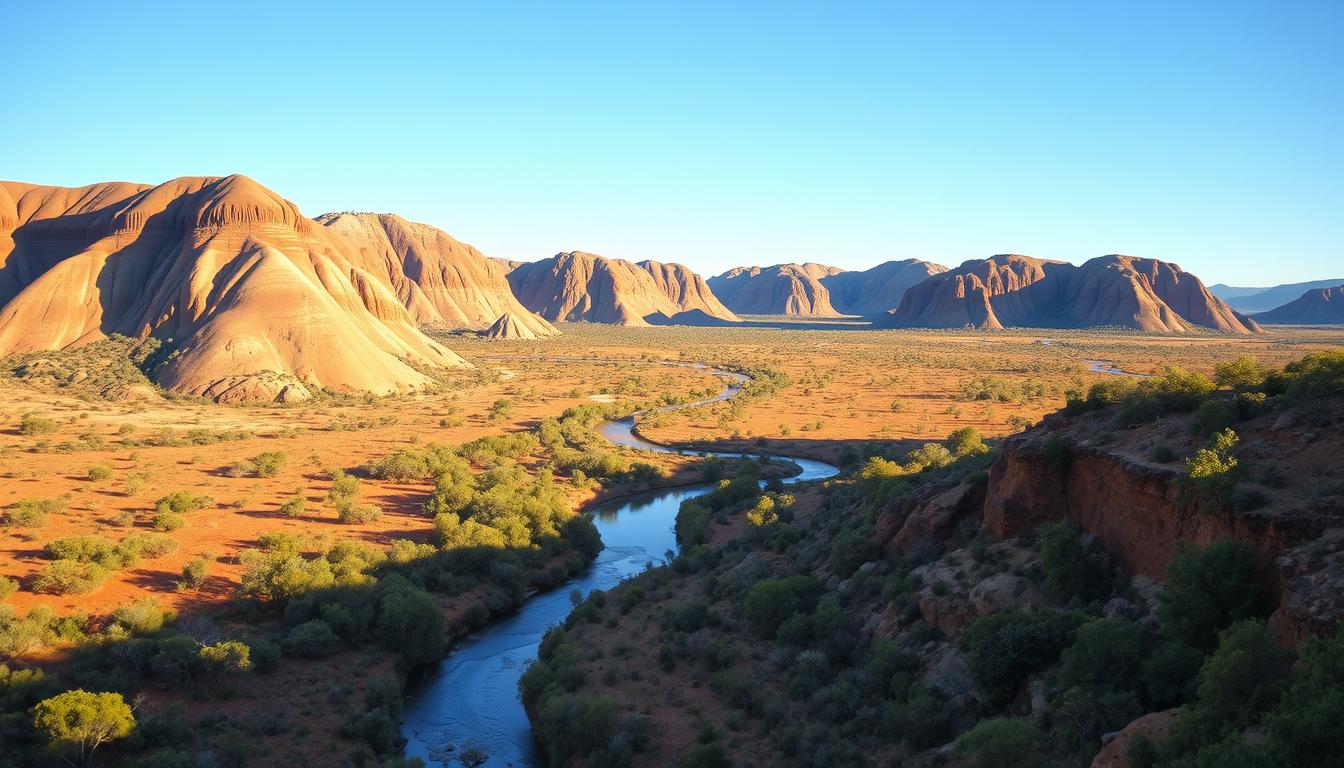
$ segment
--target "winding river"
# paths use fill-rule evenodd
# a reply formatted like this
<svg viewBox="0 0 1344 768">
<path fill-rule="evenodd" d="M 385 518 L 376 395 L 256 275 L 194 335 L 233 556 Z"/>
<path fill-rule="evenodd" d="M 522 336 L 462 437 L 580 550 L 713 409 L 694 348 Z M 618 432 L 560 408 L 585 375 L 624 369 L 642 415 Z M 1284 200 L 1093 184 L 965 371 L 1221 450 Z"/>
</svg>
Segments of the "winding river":
<svg viewBox="0 0 1344 768">
<path fill-rule="evenodd" d="M 517 682 L 528 662 L 536 657 L 541 638 L 550 627 L 563 621 L 574 607 L 570 593 L 577 591 L 585 596 L 594 589 L 605 590 L 663 560 L 677 549 L 673 525 L 681 502 L 714 489 L 712 482 L 650 492 L 597 505 L 590 512 L 606 546 L 587 570 L 560 587 L 530 596 L 516 613 L 491 623 L 463 639 L 410 694 L 403 716 L 402 733 L 407 741 L 406 756 L 419 756 L 429 765 L 452 762 L 452 754 L 445 747 L 474 743 L 490 755 L 486 766 L 512 766 L 519 768 L 544 765 L 544 758 L 536 748 L 529 723 L 517 694 Z M 603 423 L 599 432 L 613 443 L 639 450 L 672 452 L 676 450 L 643 439 L 634 432 L 634 416 Z M 713 398 L 655 409 L 648 412 L 689 408 L 734 397 L 748 378 L 742 374 L 710 368 L 696 363 L 664 363 L 706 369 L 728 382 L 724 390 Z M 785 457 L 803 470 L 785 483 L 823 479 L 839 474 L 836 466 L 797 457 Z M 741 453 L 694 452 L 724 457 L 741 457 Z"/>
</svg>

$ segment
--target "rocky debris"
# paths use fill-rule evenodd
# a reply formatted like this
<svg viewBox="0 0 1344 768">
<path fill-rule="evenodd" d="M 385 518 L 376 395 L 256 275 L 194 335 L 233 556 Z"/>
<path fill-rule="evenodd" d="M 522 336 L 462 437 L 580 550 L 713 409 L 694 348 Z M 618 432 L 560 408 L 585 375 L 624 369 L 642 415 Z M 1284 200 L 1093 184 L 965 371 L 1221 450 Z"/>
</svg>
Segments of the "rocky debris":
<svg viewBox="0 0 1344 768">
<path fill-rule="evenodd" d="M 1142 735 L 1155 742 L 1164 740 L 1180 716 L 1180 707 L 1167 710 L 1146 714 L 1138 718 L 1107 739 L 1103 737 L 1104 745 L 1091 764 L 1091 768 L 1128 768 L 1127 756 L 1128 751 L 1135 738 Z"/>
<path fill-rule="evenodd" d="M 1335 528 L 1327 531 L 1318 539 L 1288 551 L 1278 558 L 1281 590 L 1279 606 L 1271 620 L 1274 627 L 1292 644 L 1300 643 L 1310 634 L 1323 634 L 1333 631 L 1344 618 L 1344 528 Z"/>
<path fill-rule="evenodd" d="M 945 698 L 948 709 L 955 712 L 963 711 L 969 708 L 973 702 L 975 686 L 960 650 L 952 643 L 940 641 L 925 644 L 919 651 L 918 656 L 920 663 L 919 681 L 926 686 L 941 693 Z"/>
<path fill-rule="evenodd" d="M 961 628 L 976 618 L 1000 611 L 1045 606 L 1046 599 L 1039 587 L 1016 573 L 1032 569 L 1038 565 L 1037 556 L 1033 549 L 1012 541 L 1003 541 L 987 547 L 981 561 L 977 561 L 969 549 L 957 549 L 912 570 L 911 575 L 917 577 L 922 585 L 913 595 L 922 620 L 942 631 L 947 637 L 955 637 Z"/>
<path fill-rule="evenodd" d="M 903 505 L 898 509 L 880 514 L 877 534 L 885 542 L 888 552 L 897 557 L 905 556 L 919 546 L 934 543 L 942 548 L 961 544 L 956 539 L 962 522 L 979 514 L 984 505 L 985 484 L 981 483 L 972 484 L 962 483 L 950 488 L 920 497 Z"/>
</svg>

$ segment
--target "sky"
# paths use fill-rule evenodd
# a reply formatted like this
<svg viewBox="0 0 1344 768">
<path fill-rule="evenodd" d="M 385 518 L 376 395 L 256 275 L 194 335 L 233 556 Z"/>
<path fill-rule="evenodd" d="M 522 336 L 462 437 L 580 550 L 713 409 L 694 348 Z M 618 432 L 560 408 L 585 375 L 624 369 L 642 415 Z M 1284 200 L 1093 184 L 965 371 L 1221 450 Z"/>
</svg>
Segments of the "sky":
<svg viewBox="0 0 1344 768">
<path fill-rule="evenodd" d="M 70 186 L 113 180 L 157 182 L 184 175 L 247 174 L 295 202 L 310 216 L 333 210 L 389 211 L 437 226 L 493 256 L 532 261 L 566 250 L 685 263 L 708 275 L 739 265 L 811 260 L 858 270 L 892 259 L 919 258 L 951 265 L 1005 251 L 1078 262 L 1112 252 L 1172 260 L 1211 283 L 1264 285 L 1344 275 L 1344 1 L 1102 2 L 791 2 L 151 3 L 0 0 L 0 43 L 7 69 L 0 110 L 0 178 Z"/>
</svg>

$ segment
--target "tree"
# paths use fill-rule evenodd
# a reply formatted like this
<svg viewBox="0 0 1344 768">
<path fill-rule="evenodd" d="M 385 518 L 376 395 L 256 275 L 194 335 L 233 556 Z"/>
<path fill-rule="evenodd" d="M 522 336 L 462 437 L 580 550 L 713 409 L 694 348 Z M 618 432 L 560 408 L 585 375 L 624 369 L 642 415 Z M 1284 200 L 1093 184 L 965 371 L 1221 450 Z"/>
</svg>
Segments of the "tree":
<svg viewBox="0 0 1344 768">
<path fill-rule="evenodd" d="M 444 654 L 446 629 L 444 614 L 432 596 L 421 590 L 408 587 L 390 590 L 383 598 L 379 626 L 383 643 L 387 648 L 399 651 L 411 668 L 438 660 Z"/>
<path fill-rule="evenodd" d="M 1217 386 L 1232 389 L 1249 389 L 1260 386 L 1264 382 L 1265 374 L 1253 357 L 1243 355 L 1234 360 L 1215 364 L 1214 382 Z"/>
<path fill-rule="evenodd" d="M 1215 433 L 1209 446 L 1199 449 L 1192 458 L 1186 460 L 1187 474 L 1181 481 L 1186 498 L 1197 502 L 1201 511 L 1211 512 L 1226 506 L 1230 501 L 1236 484 L 1239 464 L 1234 452 L 1239 439 L 1235 431 L 1229 428 Z"/>
<path fill-rule="evenodd" d="M 130 735 L 136 724 L 131 708 L 120 693 L 92 693 L 78 689 L 65 692 L 39 702 L 34 708 L 34 728 L 45 736 L 53 747 L 77 750 L 77 760 L 65 759 L 70 765 L 91 766 L 94 751 L 103 744 Z"/>
<path fill-rule="evenodd" d="M 1030 764 L 1030 757 L 1037 740 L 1037 732 L 1030 722 L 1019 719 L 997 718 L 983 721 L 957 739 L 956 746 L 958 752 L 973 755 L 975 768 L 1016 768 Z"/>
<path fill-rule="evenodd" d="M 1259 594 L 1253 583 L 1254 561 L 1250 546 L 1224 537 L 1198 552 L 1181 543 L 1166 570 L 1167 586 L 1161 598 L 1160 615 L 1168 633 L 1191 647 L 1207 651 L 1214 648 L 1221 630 L 1237 620 L 1255 615 L 1260 605 Z"/>
<path fill-rule="evenodd" d="M 202 665 L 213 681 L 218 682 L 223 676 L 239 674 L 250 671 L 253 667 L 250 648 L 246 643 L 236 641 L 225 641 L 201 647 L 198 653 Z"/>
</svg>

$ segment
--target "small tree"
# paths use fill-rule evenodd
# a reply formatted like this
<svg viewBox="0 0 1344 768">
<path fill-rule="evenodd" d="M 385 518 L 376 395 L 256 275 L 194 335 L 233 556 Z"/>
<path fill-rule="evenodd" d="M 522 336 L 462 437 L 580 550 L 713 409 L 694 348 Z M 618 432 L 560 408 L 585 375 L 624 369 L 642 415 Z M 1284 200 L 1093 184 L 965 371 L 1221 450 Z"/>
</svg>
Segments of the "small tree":
<svg viewBox="0 0 1344 768">
<path fill-rule="evenodd" d="M 201 647 L 198 653 L 202 666 L 213 682 L 218 683 L 224 676 L 241 674 L 251 670 L 253 666 L 250 656 L 250 648 L 246 643 L 236 641 L 225 641 Z"/>
<path fill-rule="evenodd" d="M 1264 382 L 1265 374 L 1255 359 L 1244 355 L 1234 360 L 1221 363 L 1215 365 L 1214 381 L 1217 386 L 1232 389 L 1249 389 L 1259 386 Z"/>
<path fill-rule="evenodd" d="M 1229 428 L 1215 434 L 1209 446 L 1199 449 L 1192 458 L 1186 460 L 1187 475 L 1180 479 L 1183 495 L 1187 501 L 1196 501 L 1201 512 L 1213 512 L 1226 506 L 1230 501 L 1236 485 L 1239 464 L 1234 452 L 1239 439 L 1235 431 Z"/>
<path fill-rule="evenodd" d="M 129 736 L 137 724 L 131 709 L 120 693 L 92 693 L 79 689 L 65 692 L 39 702 L 34 708 L 34 728 L 45 736 L 54 748 L 66 750 L 74 749 L 77 759 L 64 758 L 71 766 L 91 766 L 94 751 L 103 744 Z"/>
</svg>

